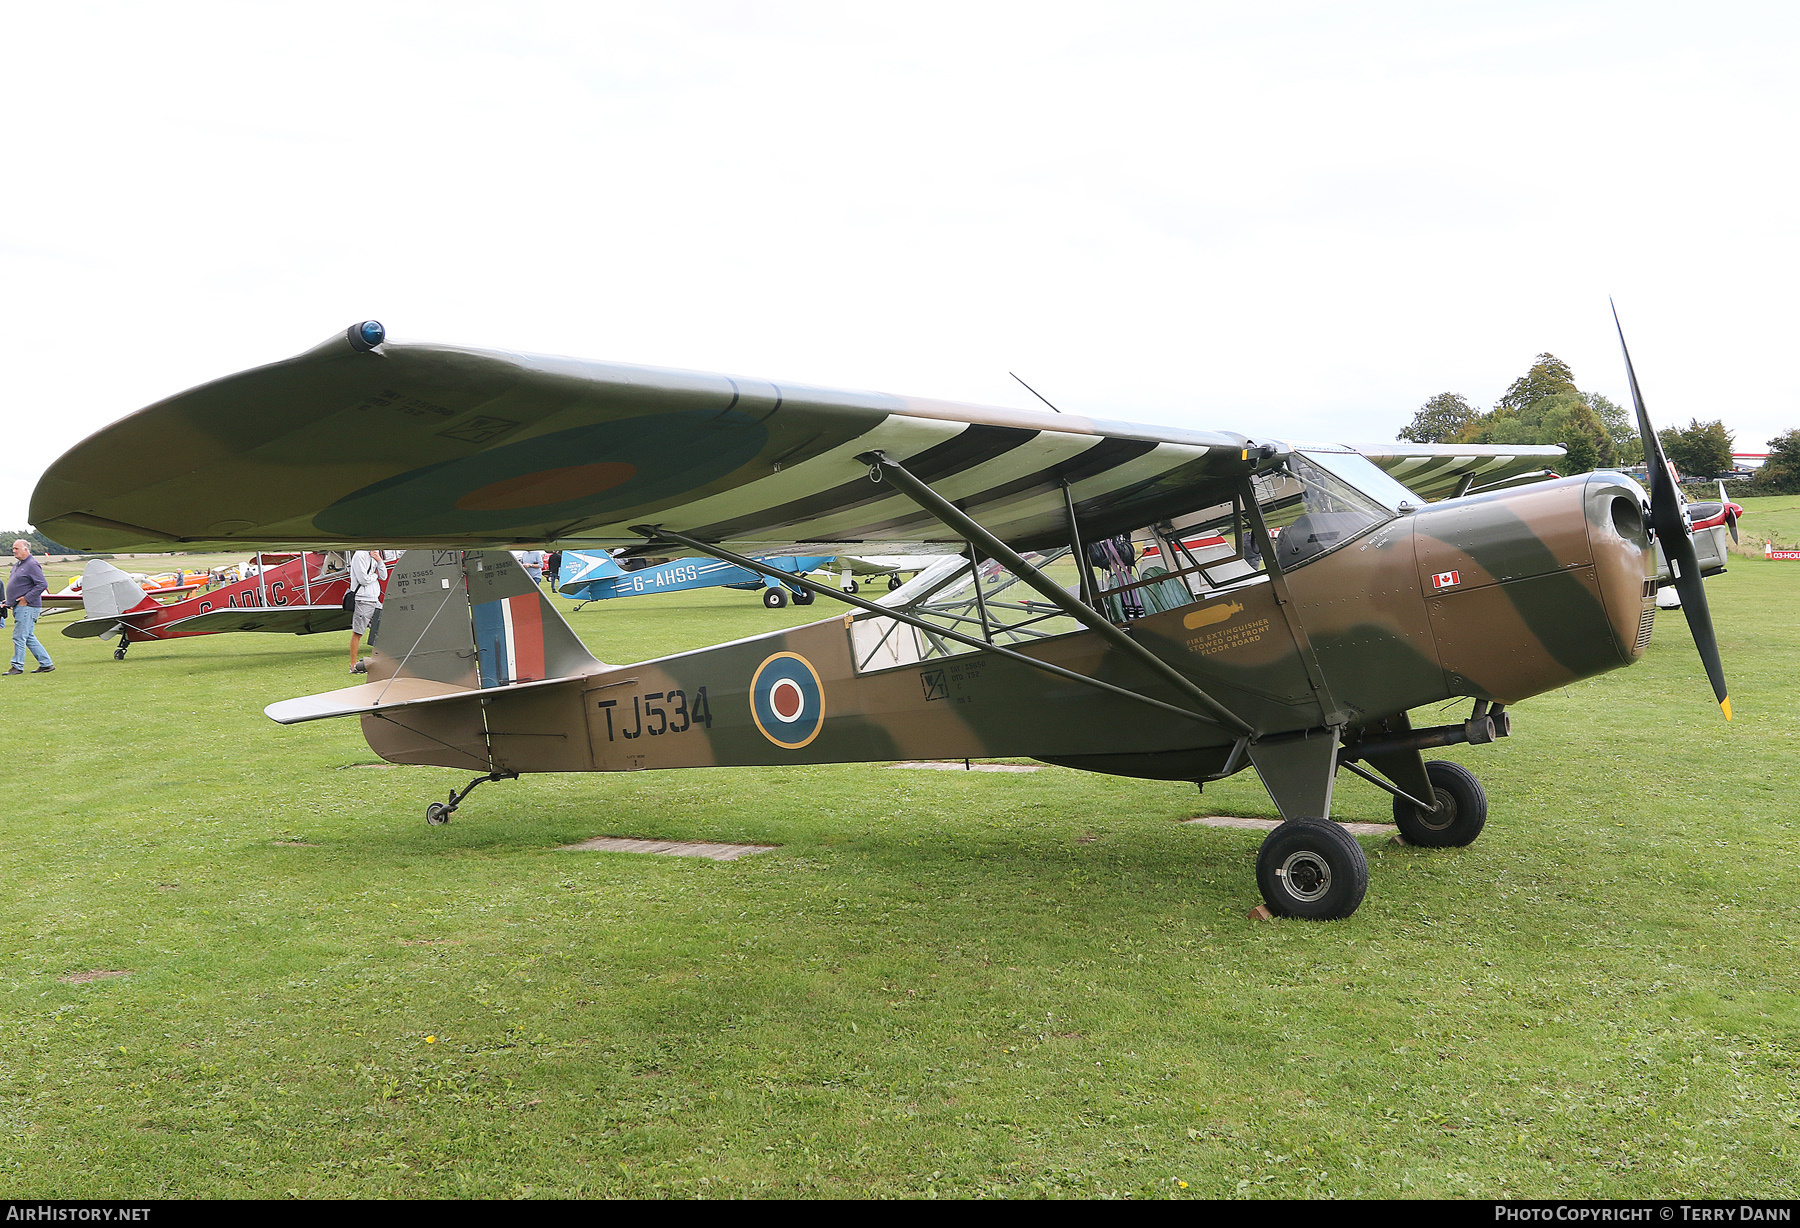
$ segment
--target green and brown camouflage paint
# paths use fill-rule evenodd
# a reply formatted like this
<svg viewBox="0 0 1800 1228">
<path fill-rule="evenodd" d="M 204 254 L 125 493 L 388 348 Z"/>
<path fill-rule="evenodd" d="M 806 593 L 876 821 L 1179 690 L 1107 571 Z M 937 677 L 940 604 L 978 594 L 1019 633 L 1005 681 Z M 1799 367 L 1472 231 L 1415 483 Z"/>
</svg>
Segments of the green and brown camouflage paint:
<svg viewBox="0 0 1800 1228">
<path fill-rule="evenodd" d="M 1340 723 L 1350 730 L 1457 696 L 1510 703 L 1638 660 L 1653 599 L 1647 580 L 1654 565 L 1636 485 L 1616 475 L 1595 474 L 1443 503 L 1388 520 L 1284 576 L 1297 623 L 1317 660 L 1324 686 L 1315 689 L 1273 583 L 1264 580 L 1128 624 L 1138 639 L 1251 724 L 1259 737 Z M 369 744 L 389 761 L 500 771 L 623 771 L 710 766 L 1025 756 L 1123 774 L 1198 780 L 1220 771 L 1237 736 L 1213 722 L 1186 719 L 979 651 L 859 674 L 849 628 L 858 615 L 840 615 L 801 627 L 629 666 L 599 665 L 562 685 L 486 690 L 465 699 L 362 717 Z M 785 655 L 802 660 L 817 681 L 817 726 L 804 741 L 768 731 L 753 712 L 752 682 L 761 667 Z M 1088 630 L 1017 648 L 1026 655 L 1181 706 L 1181 695 Z M 396 663 L 389 657 L 372 668 L 372 677 L 389 677 Z"/>
</svg>

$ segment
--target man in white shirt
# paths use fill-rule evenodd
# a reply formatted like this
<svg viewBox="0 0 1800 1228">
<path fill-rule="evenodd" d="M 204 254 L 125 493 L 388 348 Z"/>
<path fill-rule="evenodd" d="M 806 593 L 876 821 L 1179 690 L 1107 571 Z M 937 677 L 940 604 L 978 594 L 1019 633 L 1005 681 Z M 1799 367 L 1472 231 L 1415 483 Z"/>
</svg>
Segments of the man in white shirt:
<svg viewBox="0 0 1800 1228">
<path fill-rule="evenodd" d="M 354 605 L 352 617 L 350 647 L 350 674 L 367 673 L 367 664 L 358 658 L 363 636 L 377 626 L 382 600 L 382 585 L 388 575 L 388 567 L 381 552 L 357 551 L 350 556 L 349 568 Z"/>
</svg>

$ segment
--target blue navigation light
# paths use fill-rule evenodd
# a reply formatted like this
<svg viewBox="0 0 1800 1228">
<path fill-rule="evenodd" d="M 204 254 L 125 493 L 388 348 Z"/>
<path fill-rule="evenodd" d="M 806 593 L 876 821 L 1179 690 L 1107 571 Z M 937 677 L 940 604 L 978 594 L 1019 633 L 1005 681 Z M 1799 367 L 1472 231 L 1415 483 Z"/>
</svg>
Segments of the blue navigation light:
<svg viewBox="0 0 1800 1228">
<path fill-rule="evenodd" d="M 353 347 L 363 351 L 371 350 L 383 343 L 385 339 L 385 328 L 379 321 L 369 320 L 353 326 L 347 331 L 347 337 Z"/>
</svg>

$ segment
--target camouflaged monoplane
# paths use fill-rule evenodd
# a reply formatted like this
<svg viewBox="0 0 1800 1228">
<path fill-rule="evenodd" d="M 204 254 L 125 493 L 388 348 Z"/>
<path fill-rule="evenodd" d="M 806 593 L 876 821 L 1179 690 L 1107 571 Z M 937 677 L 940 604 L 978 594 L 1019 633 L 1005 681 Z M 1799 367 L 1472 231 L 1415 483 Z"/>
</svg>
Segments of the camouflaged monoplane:
<svg viewBox="0 0 1800 1228">
<path fill-rule="evenodd" d="M 1414 845 L 1467 845 L 1483 829 L 1488 802 L 1473 774 L 1421 752 L 1508 736 L 1511 704 L 1639 659 L 1655 616 L 1654 536 L 1672 557 L 1685 611 L 1720 703 L 1730 712 L 1692 543 L 1664 465 L 1651 464 L 1652 493 L 1617 473 L 1553 477 L 1558 448 L 1322 445 L 511 353 L 392 341 L 369 321 L 301 355 L 184 392 L 101 431 L 54 463 L 35 492 L 32 520 L 50 536 L 89 549 L 400 545 L 367 683 L 268 707 L 280 723 L 356 715 L 374 751 L 392 762 L 464 767 L 482 774 L 426 812 L 443 823 L 477 785 L 526 773 L 1016 756 L 1097 772 L 1199 785 L 1254 769 L 1284 818 L 1258 852 L 1257 883 L 1274 913 L 1317 919 L 1348 916 L 1365 894 L 1368 867 L 1357 841 L 1328 818 L 1340 769 L 1390 793 L 1399 830 Z M 849 612 L 800 627 L 625 666 L 597 661 L 505 550 L 547 544 L 721 560 L 769 574 L 751 555 L 957 553 L 876 602 L 794 575 L 770 577 L 846 601 Z M 1418 729 L 1408 712 L 1462 697 L 1467 719 Z M 1647 455 L 1661 456 L 1632 379 Z"/>
</svg>

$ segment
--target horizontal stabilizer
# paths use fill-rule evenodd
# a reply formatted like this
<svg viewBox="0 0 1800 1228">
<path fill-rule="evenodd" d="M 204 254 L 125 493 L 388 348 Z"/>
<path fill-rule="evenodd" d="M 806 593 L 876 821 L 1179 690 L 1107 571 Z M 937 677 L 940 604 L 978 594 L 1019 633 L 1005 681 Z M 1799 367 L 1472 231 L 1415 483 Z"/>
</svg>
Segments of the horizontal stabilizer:
<svg viewBox="0 0 1800 1228">
<path fill-rule="evenodd" d="M 308 696 L 279 701 L 265 707 L 265 714 L 278 723 L 293 724 L 327 718 L 378 713 L 461 699 L 479 699 L 480 690 L 419 678 L 398 677 L 380 682 L 373 682 Z M 540 682 L 516 684 L 514 689 L 557 684 L 565 679 L 548 679 Z"/>
<path fill-rule="evenodd" d="M 84 618 L 62 627 L 62 635 L 72 638 L 89 638 L 100 637 L 111 638 L 105 634 L 123 625 L 120 618 L 116 616 L 99 618 Z"/>
</svg>

